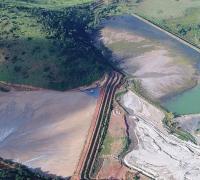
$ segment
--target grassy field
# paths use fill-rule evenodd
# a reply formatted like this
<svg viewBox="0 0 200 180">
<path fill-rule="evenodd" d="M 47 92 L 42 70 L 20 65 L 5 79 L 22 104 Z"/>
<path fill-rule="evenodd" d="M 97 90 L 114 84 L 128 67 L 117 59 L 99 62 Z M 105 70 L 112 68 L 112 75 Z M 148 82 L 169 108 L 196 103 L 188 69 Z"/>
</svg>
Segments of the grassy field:
<svg viewBox="0 0 200 180">
<path fill-rule="evenodd" d="M 131 13 L 135 13 L 157 24 L 165 29 L 170 31 L 174 33 L 192 43 L 199 47 L 200 47 L 200 1 L 198 0 L 132 0 L 131 2 L 131 6 L 129 6 L 129 12 Z"/>
<path fill-rule="evenodd" d="M 107 133 L 105 138 L 103 144 L 102 148 L 100 152 L 101 155 L 109 155 L 111 152 L 111 146 L 114 141 L 114 138 L 108 133 Z"/>
<path fill-rule="evenodd" d="M 37 7 L 46 8 L 50 9 L 48 8 L 56 9 L 63 8 L 71 6 L 78 5 L 94 1 L 92 0 L 17 0 L 14 2 L 11 0 L 2 0 L 3 2 L 8 4 L 12 6 L 12 5 L 17 6 L 15 5 L 30 7 Z"/>
<path fill-rule="evenodd" d="M 104 72 L 108 70 L 108 66 L 104 62 L 104 58 L 99 50 L 94 46 L 90 37 L 90 33 L 94 28 L 94 23 L 96 20 L 95 11 L 91 11 L 91 0 L 71 0 L 67 1 L 61 0 L 27 0 L 29 1 L 19 0 L 14 2 L 10 0 L 3 0 L 0 4 L 0 80 L 3 81 L 22 84 L 28 84 L 41 87 L 57 89 L 61 90 L 78 87 L 79 86 L 88 84 L 100 78 Z"/>
<path fill-rule="evenodd" d="M 125 12 L 136 13 L 146 18 L 164 28 L 175 33 L 185 39 L 200 47 L 200 1 L 194 0 L 132 0 L 126 7 L 126 3 L 119 3 L 117 8 L 111 5 L 96 10 L 91 10 L 91 6 L 92 0 L 25 0 L 2 0 L 0 6 L 0 80 L 8 82 L 23 84 L 28 84 L 41 87 L 63 90 L 73 88 L 90 83 L 100 78 L 104 72 L 108 70 L 108 66 L 105 62 L 101 52 L 93 44 L 90 34 L 102 18 L 110 15 L 117 14 L 117 11 Z"/>
</svg>

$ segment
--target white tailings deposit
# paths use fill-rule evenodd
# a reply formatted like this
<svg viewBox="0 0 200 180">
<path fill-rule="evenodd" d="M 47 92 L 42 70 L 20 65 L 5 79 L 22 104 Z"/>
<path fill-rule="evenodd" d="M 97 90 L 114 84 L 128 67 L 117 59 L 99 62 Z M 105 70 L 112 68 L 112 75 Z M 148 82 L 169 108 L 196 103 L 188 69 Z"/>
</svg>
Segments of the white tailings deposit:
<svg viewBox="0 0 200 180">
<path fill-rule="evenodd" d="M 129 120 L 135 121 L 135 127 L 129 127 L 129 129 L 134 128 L 135 137 L 134 141 L 137 141 L 137 147 L 135 147 L 125 156 L 124 161 L 126 165 L 130 167 L 138 170 L 156 179 L 171 179 L 181 180 L 185 179 L 192 180 L 196 180 L 200 179 L 200 146 L 195 145 L 189 142 L 183 141 L 168 133 L 162 125 L 162 120 L 164 116 L 163 112 L 157 108 L 147 102 L 140 97 L 130 91 L 124 95 L 122 99 L 122 103 L 129 113 Z M 137 116 L 138 120 L 135 119 Z"/>
</svg>

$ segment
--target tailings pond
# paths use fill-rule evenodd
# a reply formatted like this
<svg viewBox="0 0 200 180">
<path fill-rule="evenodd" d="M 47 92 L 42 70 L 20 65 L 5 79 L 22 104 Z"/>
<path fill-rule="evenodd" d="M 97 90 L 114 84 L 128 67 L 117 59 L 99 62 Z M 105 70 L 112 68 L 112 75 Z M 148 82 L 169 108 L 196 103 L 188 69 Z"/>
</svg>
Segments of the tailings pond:
<svg viewBox="0 0 200 180">
<path fill-rule="evenodd" d="M 104 22 L 102 26 L 101 36 L 102 40 L 107 47 L 112 50 L 114 57 L 119 57 L 122 69 L 132 76 L 141 80 L 143 84 L 144 89 L 161 101 L 162 106 L 172 112 L 179 114 L 183 114 L 200 113 L 200 86 L 198 82 L 200 75 L 200 53 L 160 30 L 152 26 L 133 16 L 127 15 L 116 17 Z"/>
</svg>

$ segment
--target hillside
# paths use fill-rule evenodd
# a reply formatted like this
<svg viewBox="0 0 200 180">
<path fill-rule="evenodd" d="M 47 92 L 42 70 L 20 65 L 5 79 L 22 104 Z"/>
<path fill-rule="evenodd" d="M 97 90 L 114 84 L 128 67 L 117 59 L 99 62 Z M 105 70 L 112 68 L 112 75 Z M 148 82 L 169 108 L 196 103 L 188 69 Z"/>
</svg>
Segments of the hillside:
<svg viewBox="0 0 200 180">
<path fill-rule="evenodd" d="M 90 34 L 94 28 L 96 19 L 95 12 L 90 8 L 92 7 L 91 0 L 81 0 L 83 1 L 73 0 L 68 1 L 60 0 L 44 0 L 40 1 L 36 0 L 19 0 L 17 1 L 5 0 L 0 3 L 0 81 L 23 84 L 28 84 L 41 87 L 62 90 L 73 88 L 90 83 L 100 78 L 104 72 L 108 70 L 108 65 L 104 62 L 104 58 L 99 50 L 93 45 Z"/>
<path fill-rule="evenodd" d="M 1 0 L 0 5 L 0 81 L 16 84 L 22 84 L 63 91 L 90 84 L 99 79 L 107 72 L 111 70 L 109 58 L 119 63 L 119 68 L 131 76 L 130 84 L 134 86 L 135 90 L 145 96 L 160 100 L 172 94 L 183 91 L 194 86 L 199 80 L 197 73 L 199 65 L 194 64 L 199 56 L 195 55 L 188 50 L 188 54 L 183 52 L 185 48 L 154 31 L 149 27 L 137 22 L 130 14 L 136 14 L 173 33 L 200 48 L 200 1 L 194 0 L 84 0 Z M 82 92 L 72 91 L 60 92 L 41 89 L 35 92 L 0 92 L 0 122 L 1 126 L 0 139 L 0 157 L 11 159 L 24 164 L 34 169 L 39 167 L 39 170 L 65 177 L 71 176 L 79 157 L 80 152 L 85 141 L 85 135 L 96 104 L 96 97 L 91 96 L 93 89 Z M 25 166 L 0 158 L 0 179 L 4 180 L 23 179 L 60 179 L 60 177 L 47 177 L 32 171 Z M 123 136 L 113 138 L 108 132 L 101 152 L 102 157 L 113 157 L 112 150 L 118 151 L 113 144 L 121 143 L 121 146 L 127 146 Z M 131 128 L 133 129 L 143 121 L 136 121 Z M 0 86 L 0 91 L 10 91 Z M 99 22 L 108 16 L 108 21 Z M 101 44 L 101 50 L 94 43 Z M 106 57 L 109 53 L 114 56 Z M 96 38 L 102 42 L 95 42 Z M 113 15 L 129 14 L 122 16 Z M 94 34 L 100 35 L 94 38 Z M 113 145 L 113 149 L 108 149 Z M 182 50 L 177 48 L 181 46 Z"/>
</svg>

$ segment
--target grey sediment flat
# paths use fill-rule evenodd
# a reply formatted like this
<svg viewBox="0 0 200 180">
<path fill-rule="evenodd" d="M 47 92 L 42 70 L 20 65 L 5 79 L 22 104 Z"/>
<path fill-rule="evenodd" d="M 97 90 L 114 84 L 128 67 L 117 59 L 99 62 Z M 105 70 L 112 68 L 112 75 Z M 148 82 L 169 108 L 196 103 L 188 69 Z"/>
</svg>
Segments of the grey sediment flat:
<svg viewBox="0 0 200 180">
<path fill-rule="evenodd" d="M 86 137 L 96 106 L 97 98 L 86 94 L 85 92 L 74 91 L 64 92 L 60 92 L 45 90 L 40 91 L 24 92 L 16 92 L 0 93 L 0 157 L 13 160 L 24 164 L 32 168 L 38 168 L 51 174 L 59 175 L 65 177 L 72 175 L 78 162 L 81 151 L 85 141 Z"/>
<path fill-rule="evenodd" d="M 189 91 L 193 94 L 191 88 L 199 85 L 200 65 L 200 53 L 196 49 L 192 48 L 186 43 L 184 43 L 180 40 L 166 33 L 161 29 L 155 27 L 136 17 L 129 15 L 125 15 L 123 16 L 117 16 L 103 22 L 101 32 L 101 41 L 113 52 L 113 60 L 117 60 L 119 63 L 119 67 L 126 73 L 140 81 L 142 87 L 150 98 L 156 101 L 160 101 L 164 107 L 168 108 L 168 105 L 174 97 L 178 96 L 180 97 L 182 92 Z M 200 90 L 199 95 L 193 99 L 196 101 L 192 103 L 195 105 L 200 101 Z M 170 111 L 176 112 L 177 108 L 173 109 L 170 108 Z"/>
</svg>

